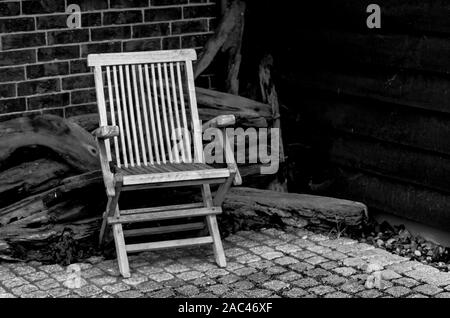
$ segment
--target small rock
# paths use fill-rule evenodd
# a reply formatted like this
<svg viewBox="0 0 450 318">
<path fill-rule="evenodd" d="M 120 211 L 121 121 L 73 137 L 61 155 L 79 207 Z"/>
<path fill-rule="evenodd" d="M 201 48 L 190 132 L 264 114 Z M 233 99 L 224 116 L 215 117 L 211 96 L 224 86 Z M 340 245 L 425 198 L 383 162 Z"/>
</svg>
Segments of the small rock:
<svg viewBox="0 0 450 318">
<path fill-rule="evenodd" d="M 415 250 L 417 251 L 414 251 L 414 255 L 418 257 L 421 257 L 422 255 L 422 254 L 419 250 Z"/>
</svg>

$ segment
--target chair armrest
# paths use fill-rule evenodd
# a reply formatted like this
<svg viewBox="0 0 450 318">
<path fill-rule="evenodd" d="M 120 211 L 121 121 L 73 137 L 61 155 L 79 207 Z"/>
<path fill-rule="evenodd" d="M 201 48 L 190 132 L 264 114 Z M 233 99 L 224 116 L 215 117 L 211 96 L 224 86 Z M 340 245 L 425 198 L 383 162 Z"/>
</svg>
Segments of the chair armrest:
<svg viewBox="0 0 450 318">
<path fill-rule="evenodd" d="M 93 135 L 98 139 L 108 139 L 119 136 L 119 127 L 117 126 L 102 126 L 93 131 Z"/>
<path fill-rule="evenodd" d="M 205 130 L 209 128 L 222 128 L 234 125 L 236 121 L 235 116 L 233 115 L 220 115 L 210 120 L 202 125 L 202 129 Z"/>
</svg>

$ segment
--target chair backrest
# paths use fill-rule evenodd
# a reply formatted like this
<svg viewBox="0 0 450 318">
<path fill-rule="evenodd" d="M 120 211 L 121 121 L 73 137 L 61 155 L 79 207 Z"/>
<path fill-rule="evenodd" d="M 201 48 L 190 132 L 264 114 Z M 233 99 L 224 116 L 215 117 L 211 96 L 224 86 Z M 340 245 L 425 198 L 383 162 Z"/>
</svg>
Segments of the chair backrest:
<svg viewBox="0 0 450 318">
<path fill-rule="evenodd" d="M 115 138 L 110 142 L 106 142 L 108 160 L 113 161 L 119 167 L 127 167 L 143 166 L 165 163 L 175 163 L 204 162 L 202 146 L 201 129 L 198 114 L 193 72 L 192 61 L 197 59 L 195 50 L 185 50 L 155 51 L 148 52 L 93 54 L 88 56 L 88 65 L 94 68 L 96 91 L 100 122 L 100 126 L 119 126 L 120 136 Z"/>
</svg>

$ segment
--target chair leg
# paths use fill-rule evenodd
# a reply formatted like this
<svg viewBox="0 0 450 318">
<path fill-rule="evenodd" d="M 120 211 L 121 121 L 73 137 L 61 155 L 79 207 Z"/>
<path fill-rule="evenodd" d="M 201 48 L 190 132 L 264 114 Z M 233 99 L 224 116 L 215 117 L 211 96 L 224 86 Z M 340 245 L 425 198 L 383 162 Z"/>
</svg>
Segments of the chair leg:
<svg viewBox="0 0 450 318">
<path fill-rule="evenodd" d="M 213 239 L 213 248 L 215 256 L 216 263 L 221 267 L 226 267 L 226 260 L 221 239 L 216 217 L 215 215 L 206 216 L 206 220 L 209 232 Z M 213 206 L 212 194 L 209 185 L 202 185 L 202 193 L 205 206 L 209 207 Z"/>
<path fill-rule="evenodd" d="M 122 187 L 122 181 L 120 180 L 115 182 L 115 195 L 113 196 L 108 196 L 108 200 L 106 208 L 106 210 L 103 215 L 102 225 L 100 230 L 99 239 L 99 245 L 100 247 L 103 243 L 104 239 L 107 228 L 107 218 L 112 215 L 116 213 L 117 215 L 118 211 L 118 203 Z"/>
<path fill-rule="evenodd" d="M 221 267 L 226 267 L 226 260 L 221 239 L 220 234 L 217 223 L 217 220 L 215 215 L 211 215 L 206 217 L 208 227 L 211 237 L 212 235 L 213 241 L 213 248 L 215 256 L 216 263 Z"/>
<path fill-rule="evenodd" d="M 121 224 L 115 224 L 111 227 L 113 228 L 113 232 L 118 262 L 120 272 L 124 278 L 128 278 L 131 277 L 129 267 L 128 259 L 125 244 L 124 236 Z"/>
</svg>

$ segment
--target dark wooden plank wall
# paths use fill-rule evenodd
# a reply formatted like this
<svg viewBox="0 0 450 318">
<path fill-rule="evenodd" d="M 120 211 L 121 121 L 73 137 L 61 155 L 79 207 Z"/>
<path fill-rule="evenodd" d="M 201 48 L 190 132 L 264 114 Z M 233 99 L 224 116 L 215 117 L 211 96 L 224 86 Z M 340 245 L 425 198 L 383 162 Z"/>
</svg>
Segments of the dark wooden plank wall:
<svg viewBox="0 0 450 318">
<path fill-rule="evenodd" d="M 301 5 L 296 8 L 279 7 L 274 0 L 270 4 L 277 21 L 272 30 L 285 35 L 276 40 L 276 53 L 282 86 L 280 94 L 291 112 L 294 108 L 300 117 L 298 135 L 310 133 L 311 147 L 322 147 L 329 161 L 341 171 L 342 180 L 334 194 L 361 201 L 376 209 L 450 230 L 450 1 L 428 0 L 387 0 L 369 1 L 363 0 L 329 1 L 317 0 L 315 4 Z M 374 1 L 382 8 L 382 29 L 369 30 L 366 25 L 366 6 Z M 287 138 L 296 139 L 295 132 L 291 129 Z"/>
</svg>

